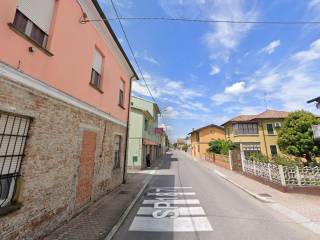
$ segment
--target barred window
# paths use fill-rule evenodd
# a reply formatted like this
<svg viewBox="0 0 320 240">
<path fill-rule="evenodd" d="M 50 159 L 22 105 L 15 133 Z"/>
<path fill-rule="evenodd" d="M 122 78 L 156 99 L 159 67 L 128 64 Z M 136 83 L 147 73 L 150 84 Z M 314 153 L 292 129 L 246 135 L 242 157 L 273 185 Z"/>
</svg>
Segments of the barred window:
<svg viewBox="0 0 320 240">
<path fill-rule="evenodd" d="M 114 154 L 113 169 L 120 168 L 121 150 L 121 137 L 120 135 L 116 135 L 114 141 Z"/>
<path fill-rule="evenodd" d="M 26 117 L 12 115 L 6 113 L 0 112 L 0 208 L 6 206 L 10 204 L 13 198 L 15 193 L 16 185 L 17 180 L 20 175 L 20 169 L 27 137 L 31 119 Z"/>
</svg>

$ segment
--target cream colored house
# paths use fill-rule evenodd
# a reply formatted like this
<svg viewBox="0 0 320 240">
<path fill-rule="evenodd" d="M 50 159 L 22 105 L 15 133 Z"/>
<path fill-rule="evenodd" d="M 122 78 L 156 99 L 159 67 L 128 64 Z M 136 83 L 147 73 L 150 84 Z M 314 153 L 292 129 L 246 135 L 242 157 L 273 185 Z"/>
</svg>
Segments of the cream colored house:
<svg viewBox="0 0 320 240">
<path fill-rule="evenodd" d="M 230 120 L 223 124 L 225 130 L 225 134 L 226 138 L 240 145 L 240 149 L 247 156 L 254 152 L 259 152 L 265 155 L 270 157 L 276 155 L 280 152 L 279 148 L 277 144 L 278 136 L 278 132 L 281 128 L 284 120 L 289 116 L 289 112 L 273 110 L 268 110 L 256 115 L 240 115 Z"/>
</svg>

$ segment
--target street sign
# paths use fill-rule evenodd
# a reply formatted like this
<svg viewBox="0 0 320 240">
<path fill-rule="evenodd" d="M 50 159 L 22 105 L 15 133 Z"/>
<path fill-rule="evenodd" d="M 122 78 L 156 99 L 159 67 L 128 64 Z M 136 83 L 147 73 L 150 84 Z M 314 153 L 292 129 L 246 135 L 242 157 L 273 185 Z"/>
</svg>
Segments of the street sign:
<svg viewBox="0 0 320 240">
<path fill-rule="evenodd" d="M 320 125 L 313 125 L 312 127 L 314 139 L 320 139 Z"/>
</svg>

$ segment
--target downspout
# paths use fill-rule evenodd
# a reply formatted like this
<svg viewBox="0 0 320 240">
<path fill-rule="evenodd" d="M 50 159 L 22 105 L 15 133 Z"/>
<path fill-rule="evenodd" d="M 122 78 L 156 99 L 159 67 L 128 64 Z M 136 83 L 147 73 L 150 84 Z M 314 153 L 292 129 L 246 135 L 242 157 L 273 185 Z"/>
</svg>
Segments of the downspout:
<svg viewBox="0 0 320 240">
<path fill-rule="evenodd" d="M 128 150 L 129 132 L 129 124 L 130 118 L 131 100 L 131 96 L 132 82 L 135 77 L 136 79 L 136 76 L 135 75 L 130 78 L 129 91 L 129 96 L 127 118 L 127 127 L 126 132 L 125 149 L 125 153 L 123 167 L 123 179 L 122 183 L 125 184 L 126 182 L 126 167 L 128 154 Z"/>
<path fill-rule="evenodd" d="M 265 149 L 266 149 L 266 153 L 267 157 L 269 157 L 268 152 L 266 141 L 266 139 L 264 129 L 262 119 L 261 121 L 261 125 L 263 134 Z"/>
</svg>

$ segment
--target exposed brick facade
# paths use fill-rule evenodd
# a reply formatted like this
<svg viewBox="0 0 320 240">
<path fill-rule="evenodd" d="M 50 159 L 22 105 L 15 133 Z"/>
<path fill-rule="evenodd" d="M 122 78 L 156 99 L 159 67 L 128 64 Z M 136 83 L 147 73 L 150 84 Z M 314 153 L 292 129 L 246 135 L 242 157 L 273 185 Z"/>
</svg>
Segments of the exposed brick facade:
<svg viewBox="0 0 320 240">
<path fill-rule="evenodd" d="M 36 239 L 48 233 L 73 216 L 82 209 L 78 207 L 88 200 L 88 195 L 76 197 L 77 187 L 79 192 L 90 192 L 89 204 L 96 200 L 122 182 L 122 174 L 125 144 L 125 138 L 126 128 L 63 102 L 0 77 L 0 110 L 9 112 L 22 114 L 33 118 L 30 129 L 25 151 L 25 156 L 22 163 L 19 190 L 17 196 L 18 201 L 24 204 L 22 208 L 0 218 L 0 239 Z M 123 137 L 121 149 L 121 168 L 112 171 L 114 139 L 114 134 L 121 134 Z M 86 177 L 91 179 L 91 186 L 85 184 L 80 187 L 81 183 Z M 91 176 L 86 176 L 86 169 L 93 169 Z M 79 179 L 79 171 L 81 177 L 84 171 L 84 177 Z M 86 163 L 82 166 L 80 162 Z"/>
</svg>

